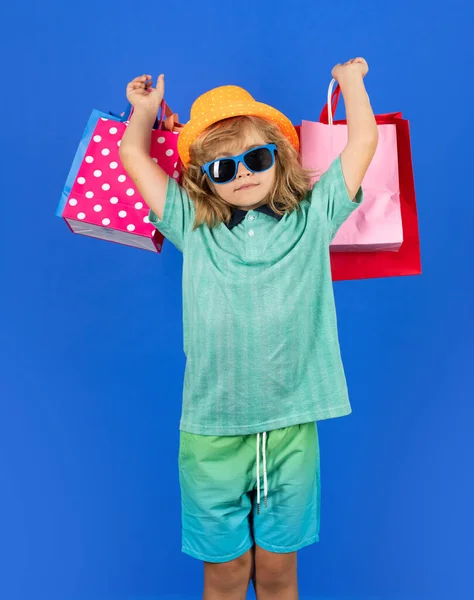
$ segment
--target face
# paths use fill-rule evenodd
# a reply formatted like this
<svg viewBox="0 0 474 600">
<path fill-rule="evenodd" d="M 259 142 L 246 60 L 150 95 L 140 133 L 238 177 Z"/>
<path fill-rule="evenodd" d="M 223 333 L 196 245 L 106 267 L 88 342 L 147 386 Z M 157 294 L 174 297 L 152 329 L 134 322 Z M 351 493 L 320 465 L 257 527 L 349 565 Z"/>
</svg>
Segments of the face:
<svg viewBox="0 0 474 600">
<path fill-rule="evenodd" d="M 232 206 L 244 210 L 253 210 L 265 203 L 265 199 L 269 194 L 273 188 L 275 181 L 275 176 L 276 162 L 269 170 L 259 173 L 254 173 L 248 170 L 242 162 L 238 166 L 238 171 L 233 181 L 218 185 L 211 183 L 213 190 L 226 202 Z M 257 132 L 253 131 L 248 133 L 242 144 L 238 146 L 232 155 L 235 156 L 245 152 L 251 146 L 264 145 L 268 142 L 262 138 Z M 220 154 L 216 158 L 223 158 L 226 154 Z"/>
</svg>

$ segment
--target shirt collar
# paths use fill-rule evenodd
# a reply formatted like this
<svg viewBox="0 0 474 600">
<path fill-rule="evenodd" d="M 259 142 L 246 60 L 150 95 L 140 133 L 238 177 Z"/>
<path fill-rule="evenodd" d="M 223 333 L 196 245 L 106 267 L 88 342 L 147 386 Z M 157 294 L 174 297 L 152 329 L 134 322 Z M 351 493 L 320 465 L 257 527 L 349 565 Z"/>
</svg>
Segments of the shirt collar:
<svg viewBox="0 0 474 600">
<path fill-rule="evenodd" d="M 245 218 L 248 211 L 240 209 L 232 209 L 232 214 L 230 222 L 227 225 L 228 229 L 231 229 L 242 222 Z M 268 204 L 266 204 L 254 209 L 257 211 L 267 215 L 275 218 L 279 221 L 284 216 L 278 214 L 274 212 Z"/>
</svg>

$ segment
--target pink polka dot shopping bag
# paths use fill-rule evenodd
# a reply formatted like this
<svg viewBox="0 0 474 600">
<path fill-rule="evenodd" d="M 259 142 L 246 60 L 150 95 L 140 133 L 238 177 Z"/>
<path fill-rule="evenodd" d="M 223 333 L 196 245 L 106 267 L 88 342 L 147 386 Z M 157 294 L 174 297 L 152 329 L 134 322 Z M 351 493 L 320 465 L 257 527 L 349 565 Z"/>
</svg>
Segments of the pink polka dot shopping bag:
<svg viewBox="0 0 474 600">
<path fill-rule="evenodd" d="M 73 233 L 101 239 L 160 253 L 165 238 L 148 220 L 149 209 L 123 167 L 119 157 L 119 146 L 134 108 L 129 104 L 126 110 L 119 116 L 94 109 L 90 117 L 77 150 L 58 205 L 56 215 L 63 218 Z M 151 136 L 150 155 L 168 175 L 179 181 L 182 169 L 177 149 L 177 141 L 179 132 L 183 126 L 178 123 L 178 116 L 162 101 L 160 119 L 156 119 Z"/>
</svg>

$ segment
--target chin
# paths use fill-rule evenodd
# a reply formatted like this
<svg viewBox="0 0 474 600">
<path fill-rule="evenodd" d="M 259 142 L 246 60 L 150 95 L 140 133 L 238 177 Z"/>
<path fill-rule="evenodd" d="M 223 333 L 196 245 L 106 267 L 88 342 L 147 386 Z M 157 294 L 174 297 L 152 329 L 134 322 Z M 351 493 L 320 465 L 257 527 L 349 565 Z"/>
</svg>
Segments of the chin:
<svg viewBox="0 0 474 600">
<path fill-rule="evenodd" d="M 264 192 L 260 187 L 258 187 L 251 189 L 247 190 L 243 193 L 239 192 L 241 194 L 242 198 L 251 198 L 253 203 L 265 201 L 265 199 L 269 196 L 268 192 Z"/>
</svg>

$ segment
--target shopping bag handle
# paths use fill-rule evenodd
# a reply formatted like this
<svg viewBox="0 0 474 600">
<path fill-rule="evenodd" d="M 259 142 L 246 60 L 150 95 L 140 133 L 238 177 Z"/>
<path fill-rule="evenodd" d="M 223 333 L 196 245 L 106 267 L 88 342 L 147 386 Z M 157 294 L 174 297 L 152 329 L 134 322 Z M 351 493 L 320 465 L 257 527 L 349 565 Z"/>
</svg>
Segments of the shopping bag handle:
<svg viewBox="0 0 474 600">
<path fill-rule="evenodd" d="M 179 119 L 177 114 L 174 114 L 163 98 L 160 108 L 160 119 L 158 123 L 156 118 L 153 129 L 173 131 L 178 131 L 184 126 L 179 123 Z M 129 115 L 127 120 L 130 120 L 131 116 L 133 112 L 134 108 L 129 102 L 128 104 L 126 114 Z"/>
<path fill-rule="evenodd" d="M 178 115 L 171 110 L 163 98 L 160 108 L 160 119 L 156 118 L 152 129 L 165 130 L 179 132 L 185 125 L 180 124 Z M 134 108 L 132 104 L 129 101 L 126 108 L 120 115 L 121 121 L 129 121 L 133 112 Z M 110 114 L 114 114 L 110 112 Z"/>
<path fill-rule="evenodd" d="M 340 96 L 341 90 L 339 85 L 334 77 L 329 84 L 327 99 L 327 103 L 324 107 L 320 115 L 320 122 L 326 124 L 333 125 L 333 118 L 336 112 Z M 333 90 L 334 84 L 337 84 L 335 89 Z"/>
<path fill-rule="evenodd" d="M 335 115 L 341 92 L 340 86 L 337 81 L 333 78 L 330 83 L 328 90 L 327 103 L 324 107 L 320 115 L 320 122 L 326 124 L 333 125 L 333 118 Z M 391 113 L 387 116 L 391 117 L 397 113 Z M 332 91 L 335 84 L 337 84 L 336 88 Z M 400 117 L 401 119 L 401 112 Z"/>
</svg>

